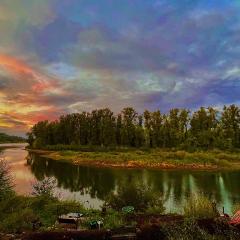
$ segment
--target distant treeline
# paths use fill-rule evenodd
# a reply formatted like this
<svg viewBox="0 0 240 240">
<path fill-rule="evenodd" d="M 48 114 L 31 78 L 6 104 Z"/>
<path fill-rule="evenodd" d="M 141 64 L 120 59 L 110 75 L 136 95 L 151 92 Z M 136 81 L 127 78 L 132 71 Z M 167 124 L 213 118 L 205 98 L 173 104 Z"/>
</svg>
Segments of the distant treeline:
<svg viewBox="0 0 240 240">
<path fill-rule="evenodd" d="M 21 137 L 15 136 L 11 136 L 4 133 L 0 133 L 0 143 L 17 143 L 26 142 L 26 139 L 25 139 Z"/>
<path fill-rule="evenodd" d="M 120 113 L 116 115 L 108 108 L 96 110 L 89 112 L 75 113 L 61 116 L 59 120 L 51 122 L 45 121 L 38 122 L 31 130 L 28 134 L 28 141 L 31 147 L 37 148 L 41 148 L 45 146 L 61 144 L 65 145 L 119 147 L 123 146 L 140 148 L 141 147 L 146 147 L 194 149 L 198 148 L 205 149 L 216 148 L 227 149 L 240 148 L 240 108 L 234 104 L 229 106 L 224 106 L 221 111 L 215 109 L 211 107 L 206 108 L 202 107 L 198 110 L 194 112 L 184 109 L 172 109 L 166 114 L 162 114 L 159 110 L 152 112 L 147 110 L 142 114 L 138 114 L 132 107 L 124 108 Z"/>
</svg>

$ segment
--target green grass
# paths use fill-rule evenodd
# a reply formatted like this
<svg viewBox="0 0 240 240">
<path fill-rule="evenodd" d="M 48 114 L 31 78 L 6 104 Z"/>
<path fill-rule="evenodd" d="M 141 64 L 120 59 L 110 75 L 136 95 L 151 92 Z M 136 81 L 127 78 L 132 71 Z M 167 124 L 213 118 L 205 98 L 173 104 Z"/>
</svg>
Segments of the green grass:
<svg viewBox="0 0 240 240">
<path fill-rule="evenodd" d="M 179 168 L 183 167 L 192 168 L 235 168 L 235 169 L 240 167 L 240 152 L 230 152 L 217 150 L 188 152 L 187 151 L 171 149 L 130 149 L 124 148 L 112 150 L 100 151 L 98 149 L 94 149 L 87 151 L 85 147 L 85 150 L 60 150 L 52 152 L 40 153 L 50 158 L 58 160 L 65 160 L 74 162 L 76 164 L 87 164 L 106 165 L 113 166 L 115 165 L 124 167 L 151 167 L 162 168 L 160 167 L 170 168 L 174 167 Z M 51 147 L 54 149 L 54 146 Z"/>
<path fill-rule="evenodd" d="M 214 218 L 218 216 L 217 209 L 216 209 L 211 201 L 203 195 L 201 194 L 192 194 L 186 201 L 186 203 L 184 207 L 184 215 L 190 218 Z"/>
<path fill-rule="evenodd" d="M 32 229 L 31 221 L 38 220 L 43 224 L 42 229 L 46 229 L 54 225 L 59 214 L 63 214 L 68 212 L 77 211 L 81 212 L 85 211 L 79 203 L 70 201 L 60 201 L 57 199 L 44 196 L 30 197 L 20 196 L 15 195 L 11 197 L 0 202 L 0 219 L 1 217 L 0 226 L 0 232 L 19 232 Z"/>
</svg>

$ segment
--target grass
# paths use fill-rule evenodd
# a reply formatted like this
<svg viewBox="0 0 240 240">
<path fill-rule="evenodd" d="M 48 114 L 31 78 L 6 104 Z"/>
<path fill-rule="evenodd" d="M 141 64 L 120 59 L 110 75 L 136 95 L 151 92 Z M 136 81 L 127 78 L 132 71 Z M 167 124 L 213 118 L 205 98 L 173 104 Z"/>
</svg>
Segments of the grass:
<svg viewBox="0 0 240 240">
<path fill-rule="evenodd" d="M 91 164 L 99 166 L 122 167 L 139 167 L 162 168 L 182 168 L 205 169 L 228 168 L 240 168 L 240 152 L 230 152 L 217 150 L 188 152 L 187 151 L 171 149 L 132 149 L 124 148 L 112 150 L 111 149 L 107 149 L 99 151 L 99 147 L 95 149 L 94 148 L 90 149 L 84 148 L 81 150 L 52 150 L 61 147 L 57 146 L 51 146 L 51 152 L 47 151 L 41 151 L 40 154 L 52 159 L 70 161 L 76 164 Z M 64 149 L 62 145 L 61 149 Z"/>
<path fill-rule="evenodd" d="M 40 221 L 43 225 L 42 229 L 47 229 L 54 225 L 58 215 L 73 211 L 84 211 L 83 207 L 76 202 L 60 201 L 55 198 L 51 198 L 44 196 L 33 197 L 19 196 L 15 195 L 4 200 L 0 202 L 0 216 L 1 220 L 0 225 L 0 232 L 19 232 L 33 229 L 32 228 L 32 221 Z"/>
<path fill-rule="evenodd" d="M 186 201 L 186 203 L 184 207 L 184 215 L 191 218 L 214 218 L 218 216 L 218 212 L 217 211 L 214 207 L 212 202 L 207 198 L 201 194 L 192 194 Z"/>
</svg>

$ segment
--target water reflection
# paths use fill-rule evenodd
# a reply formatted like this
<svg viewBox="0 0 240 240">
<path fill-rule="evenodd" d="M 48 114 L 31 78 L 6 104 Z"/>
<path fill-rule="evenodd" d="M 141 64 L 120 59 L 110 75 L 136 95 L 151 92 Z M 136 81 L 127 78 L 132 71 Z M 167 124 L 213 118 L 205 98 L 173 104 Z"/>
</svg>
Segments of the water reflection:
<svg viewBox="0 0 240 240">
<path fill-rule="evenodd" d="M 162 195 L 164 199 L 165 205 L 168 211 L 175 212 L 180 212 L 185 200 L 191 193 L 202 192 L 207 196 L 217 201 L 219 207 L 224 205 L 227 211 L 231 211 L 232 205 L 236 202 L 240 202 L 240 189 L 239 185 L 240 179 L 240 171 L 226 172 L 187 171 L 170 171 L 148 170 L 133 169 L 129 170 L 123 169 L 111 169 L 99 168 L 80 166 L 76 166 L 66 162 L 61 162 L 39 157 L 35 154 L 30 154 L 27 159 L 27 163 L 35 177 L 39 180 L 41 180 L 45 177 L 55 177 L 58 182 L 58 187 L 62 189 L 66 189 L 72 192 L 79 192 L 79 198 L 81 201 L 83 196 L 89 195 L 91 199 L 101 202 L 110 192 L 115 190 L 120 186 L 126 186 L 130 183 L 135 184 L 143 184 L 150 187 L 157 193 Z"/>
</svg>

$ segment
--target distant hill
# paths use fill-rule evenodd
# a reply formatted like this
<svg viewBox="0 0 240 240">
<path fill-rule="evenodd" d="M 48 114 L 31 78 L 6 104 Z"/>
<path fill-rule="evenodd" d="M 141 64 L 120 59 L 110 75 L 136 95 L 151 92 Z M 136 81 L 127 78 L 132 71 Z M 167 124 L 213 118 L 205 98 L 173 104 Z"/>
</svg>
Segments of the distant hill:
<svg viewBox="0 0 240 240">
<path fill-rule="evenodd" d="M 15 136 L 11 136 L 4 133 L 0 133 L 0 143 L 17 143 L 26 142 L 26 139 L 25 139 L 21 137 Z"/>
</svg>

